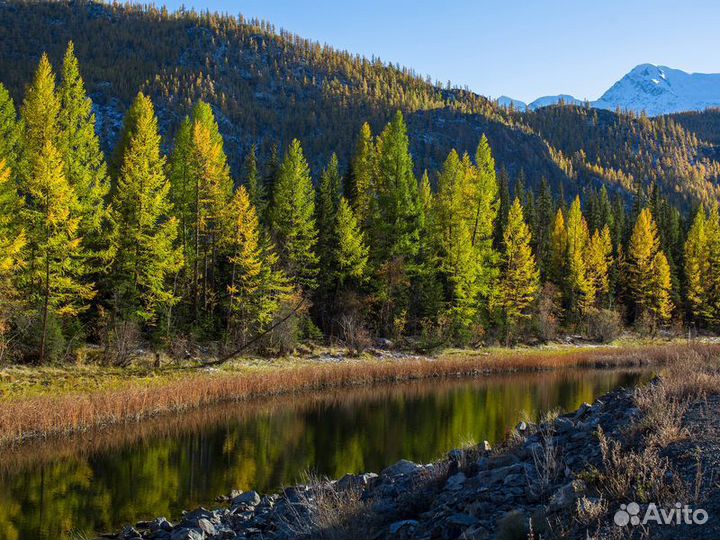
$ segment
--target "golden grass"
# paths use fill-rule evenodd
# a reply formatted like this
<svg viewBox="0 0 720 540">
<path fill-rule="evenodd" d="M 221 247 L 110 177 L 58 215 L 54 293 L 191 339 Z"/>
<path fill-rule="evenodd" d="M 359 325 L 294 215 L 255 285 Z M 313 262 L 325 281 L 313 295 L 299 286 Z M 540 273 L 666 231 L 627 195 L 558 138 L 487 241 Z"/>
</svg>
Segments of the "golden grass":
<svg viewBox="0 0 720 540">
<path fill-rule="evenodd" d="M 512 371 L 544 370 L 571 367 L 626 367 L 673 363 L 694 350 L 720 352 L 720 345 L 697 345 L 669 344 L 624 348 L 616 347 L 578 348 L 559 351 L 519 351 L 483 353 L 457 352 L 434 359 L 430 358 L 345 360 L 337 363 L 302 361 L 297 364 L 286 361 L 260 368 L 240 366 L 238 371 L 198 368 L 158 378 L 143 377 L 138 383 L 129 375 L 124 387 L 89 391 L 78 391 L 55 395 L 46 395 L 0 401 L 0 444 L 21 442 L 28 439 L 87 430 L 96 427 L 135 422 L 158 415 L 199 408 L 213 403 L 246 400 L 251 398 L 348 386 L 427 378 L 467 376 Z"/>
</svg>

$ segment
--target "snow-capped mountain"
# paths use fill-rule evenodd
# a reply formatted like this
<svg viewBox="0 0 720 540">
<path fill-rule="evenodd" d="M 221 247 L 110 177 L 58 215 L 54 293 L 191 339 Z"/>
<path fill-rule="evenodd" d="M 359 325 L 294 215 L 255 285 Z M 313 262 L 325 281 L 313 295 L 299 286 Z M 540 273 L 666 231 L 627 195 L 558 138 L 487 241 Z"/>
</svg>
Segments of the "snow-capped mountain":
<svg viewBox="0 0 720 540">
<path fill-rule="evenodd" d="M 650 116 L 693 110 L 702 110 L 707 108 L 720 106 L 720 74 L 687 73 L 681 70 L 649 64 L 642 64 L 637 66 L 605 92 L 597 101 L 593 102 L 594 107 L 613 110 L 617 108 L 631 110 L 638 112 L 644 111 Z"/>
<path fill-rule="evenodd" d="M 514 99 L 503 95 L 498 98 L 497 101 L 500 106 L 508 108 L 512 106 L 516 110 L 524 112 L 527 108 L 527 104 L 523 101 Z"/>
<path fill-rule="evenodd" d="M 570 95 L 564 94 L 548 96 L 541 97 L 528 104 L 529 110 L 534 110 L 543 107 L 560 103 L 561 101 L 566 104 L 581 105 L 583 102 Z"/>
<path fill-rule="evenodd" d="M 557 104 L 561 102 L 568 104 L 580 105 L 584 102 L 566 94 L 559 94 L 561 95 L 545 96 L 541 97 L 528 104 L 522 101 L 511 98 L 507 96 L 502 96 L 497 99 L 498 105 L 509 108 L 512 103 L 513 108 L 519 111 L 534 110 L 543 107 Z"/>
<path fill-rule="evenodd" d="M 720 74 L 687 73 L 681 70 L 650 64 L 641 64 L 634 68 L 618 81 L 597 100 L 589 103 L 592 107 L 611 110 L 631 110 L 638 113 L 644 111 L 650 116 L 656 116 L 678 112 L 697 110 L 703 110 L 710 107 L 720 107 Z M 547 96 L 539 98 L 529 104 L 504 96 L 498 100 L 499 105 L 508 106 L 512 102 L 516 110 L 534 110 L 542 107 L 559 103 L 561 99 L 566 103 L 581 105 L 583 102 L 569 95 L 562 94 L 557 96 Z"/>
</svg>

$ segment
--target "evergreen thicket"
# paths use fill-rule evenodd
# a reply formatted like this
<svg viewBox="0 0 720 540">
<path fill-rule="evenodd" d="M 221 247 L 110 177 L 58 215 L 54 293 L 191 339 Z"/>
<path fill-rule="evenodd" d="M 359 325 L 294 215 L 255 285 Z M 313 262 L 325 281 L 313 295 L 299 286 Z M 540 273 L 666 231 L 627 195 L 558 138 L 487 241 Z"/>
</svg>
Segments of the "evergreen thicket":
<svg viewBox="0 0 720 540">
<path fill-rule="evenodd" d="M 220 352 L 253 343 L 256 350 L 283 351 L 304 339 L 338 339 L 359 350 L 375 335 L 427 346 L 552 338 L 559 330 L 590 333 L 616 319 L 654 332 L 677 320 L 716 330 L 720 320 L 720 224 L 717 204 L 698 208 L 687 231 L 682 214 L 656 189 L 637 189 L 632 205 L 602 189 L 586 187 L 570 203 L 544 179 L 535 191 L 520 170 L 511 199 L 510 174 L 497 164 L 489 140 L 482 135 L 473 154 L 451 150 L 440 169 L 416 176 L 405 117 L 399 110 L 376 137 L 367 123 L 361 126 L 346 170 L 334 154 L 315 183 L 299 139 L 263 163 L 253 149 L 244 157 L 243 175 L 234 181 L 215 108 L 200 100 L 178 127 L 169 157 L 164 154 L 153 100 L 139 92 L 128 112 L 109 167 L 101 150 L 92 109 L 71 42 L 63 61 L 58 83 L 48 56 L 43 56 L 18 114 L 6 90 L 0 85 L 0 356 L 45 362 L 60 359 L 86 340 L 100 345 L 108 360 L 124 364 L 142 342 L 173 351 L 177 343 L 214 344 Z"/>
</svg>

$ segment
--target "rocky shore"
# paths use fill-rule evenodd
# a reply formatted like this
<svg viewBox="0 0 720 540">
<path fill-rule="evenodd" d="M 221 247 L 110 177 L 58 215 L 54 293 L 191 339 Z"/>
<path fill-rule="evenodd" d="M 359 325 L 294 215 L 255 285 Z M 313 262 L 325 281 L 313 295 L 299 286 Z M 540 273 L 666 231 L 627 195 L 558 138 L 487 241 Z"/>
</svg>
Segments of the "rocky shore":
<svg viewBox="0 0 720 540">
<path fill-rule="evenodd" d="M 215 510 L 198 509 L 185 513 L 175 525 L 162 518 L 124 529 L 118 539 L 190 540 L 324 538 L 422 539 L 643 538 L 720 538 L 720 509 L 717 480 L 720 476 L 720 397 L 704 393 L 681 398 L 674 395 L 661 380 L 641 391 L 620 389 L 566 415 L 546 418 L 537 424 L 521 422 L 500 448 L 490 448 L 487 442 L 473 448 L 451 450 L 445 459 L 426 465 L 402 460 L 377 474 L 348 475 L 338 480 L 316 480 L 264 497 L 255 492 L 235 492 L 224 498 L 226 506 Z M 673 515 L 670 524 L 644 520 L 653 503 L 667 514 L 681 505 L 689 517 L 698 507 L 708 514 L 704 524 L 690 523 Z"/>
</svg>

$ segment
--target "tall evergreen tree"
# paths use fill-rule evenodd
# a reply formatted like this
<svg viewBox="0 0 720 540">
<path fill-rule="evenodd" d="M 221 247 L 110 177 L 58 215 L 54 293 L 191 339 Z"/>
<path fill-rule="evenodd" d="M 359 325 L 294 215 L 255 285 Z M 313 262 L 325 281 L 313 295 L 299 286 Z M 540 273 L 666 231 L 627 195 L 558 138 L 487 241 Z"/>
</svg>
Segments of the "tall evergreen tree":
<svg viewBox="0 0 720 540">
<path fill-rule="evenodd" d="M 273 195 L 273 203 L 270 209 L 272 235 L 279 249 L 280 261 L 288 276 L 292 278 L 298 286 L 308 292 L 317 287 L 318 259 L 316 248 L 318 233 L 315 218 L 315 192 L 310 175 L 309 168 L 304 156 L 300 142 L 296 139 L 291 142 L 280 167 Z"/>
<path fill-rule="evenodd" d="M 628 284 L 636 310 L 636 316 L 647 314 L 656 321 L 665 322 L 669 319 L 672 309 L 672 304 L 670 298 L 671 286 L 668 262 L 660 246 L 657 226 L 649 209 L 645 208 L 639 214 L 628 247 L 627 262 Z"/>
<path fill-rule="evenodd" d="M 318 313 L 323 327 L 328 328 L 328 319 L 332 312 L 335 292 L 335 276 L 337 264 L 338 242 L 337 216 L 341 197 L 341 181 L 337 156 L 333 153 L 329 162 L 322 174 L 318 192 L 316 205 L 318 232 L 317 252 L 320 264 L 318 279 L 317 301 L 314 307 Z"/>
<path fill-rule="evenodd" d="M 713 317 L 708 311 L 709 305 L 709 298 L 707 285 L 711 282 L 710 278 L 710 248 L 706 228 L 705 211 L 701 206 L 697 211 L 692 225 L 688 233 L 684 248 L 684 268 L 686 283 L 686 296 L 690 313 L 694 319 L 702 321 Z"/>
<path fill-rule="evenodd" d="M 567 225 L 567 275 L 566 292 L 569 309 L 577 315 L 583 314 L 594 304 L 596 291 L 593 282 L 589 279 L 586 256 L 588 244 L 590 239 L 587 223 L 582 213 L 580 199 L 576 197 L 570 208 Z"/>
<path fill-rule="evenodd" d="M 533 235 L 535 250 L 538 259 L 538 263 L 541 273 L 545 278 L 549 278 L 552 261 L 552 229 L 554 222 L 554 206 L 551 189 L 547 179 L 543 177 L 541 181 L 540 195 L 538 198 L 538 203 L 536 208 L 535 228 Z"/>
<path fill-rule="evenodd" d="M 50 324 L 60 319 L 75 316 L 88 308 L 88 302 L 95 294 L 94 285 L 83 279 L 88 270 L 86 263 L 87 257 L 78 234 L 81 217 L 75 193 L 65 177 L 64 166 L 60 154 L 51 141 L 46 141 L 42 150 L 33 161 L 33 169 L 26 182 L 28 202 L 25 212 L 25 220 L 28 224 L 31 259 L 27 262 L 30 272 L 26 286 L 38 325 L 39 339 L 38 361 L 42 364 L 48 357 L 48 336 Z"/>
<path fill-rule="evenodd" d="M 510 194 L 509 177 L 507 170 L 503 167 L 501 167 L 498 175 L 499 191 L 499 200 L 498 219 L 496 220 L 495 233 L 495 244 L 499 249 L 502 245 L 504 231 L 507 225 L 510 206 L 512 203 Z"/>
<path fill-rule="evenodd" d="M 604 300 L 607 305 L 608 295 L 610 292 L 610 271 L 612 263 L 612 242 L 608 225 L 602 227 L 602 231 L 596 230 L 590 238 L 588 244 L 585 258 L 586 262 L 587 274 L 592 289 L 595 293 L 595 299 L 598 303 Z"/>
<path fill-rule="evenodd" d="M 172 214 L 172 207 L 169 196 L 170 184 L 164 172 L 165 158 L 161 154 L 157 120 L 151 100 L 140 92 L 131 108 L 132 114 L 126 118 L 125 131 L 129 136 L 112 205 L 112 216 L 117 226 L 116 241 L 117 255 L 113 264 L 114 303 L 115 315 L 122 321 L 133 321 L 152 325 L 157 322 L 159 311 L 170 307 L 176 300 L 169 279 L 181 269 L 183 262 L 182 250 L 175 245 L 178 233 L 178 221 Z"/>
<path fill-rule="evenodd" d="M 355 152 L 351 165 L 351 173 L 352 181 L 351 192 L 346 194 L 352 204 L 357 220 L 363 227 L 367 227 L 372 214 L 376 211 L 375 200 L 377 192 L 377 152 L 373 135 L 369 124 L 364 123 L 361 128 Z"/>
<path fill-rule="evenodd" d="M 567 263 L 566 259 L 568 243 L 568 238 L 567 229 L 562 208 L 558 208 L 554 218 L 551 240 L 551 264 L 549 274 L 551 280 L 558 286 L 563 286 L 566 278 L 567 270 Z"/>
<path fill-rule="evenodd" d="M 479 289 L 478 278 L 480 260 L 476 256 L 473 243 L 474 211 L 468 211 L 469 202 L 466 198 L 472 179 L 471 164 L 460 159 L 456 151 L 452 150 L 448 156 L 438 177 L 438 193 L 435 200 L 433 222 L 434 226 L 433 237 L 436 244 L 437 264 L 447 284 L 448 315 L 453 324 L 453 329 L 457 337 L 461 337 L 477 318 Z"/>
<path fill-rule="evenodd" d="M 508 226 L 505 231 L 503 240 L 504 250 L 502 258 L 500 283 L 493 301 L 502 314 L 508 340 L 518 320 L 528 316 L 527 309 L 534 301 L 539 289 L 539 272 L 536 266 L 536 262 L 530 246 L 531 236 L 530 230 L 525 222 L 519 198 L 515 198 L 509 212 Z"/>
<path fill-rule="evenodd" d="M 267 202 L 264 183 L 260 176 L 257 163 L 256 148 L 253 144 L 245 160 L 244 167 L 245 176 L 244 180 L 251 203 L 257 212 L 258 216 L 264 216 L 266 212 Z"/>
<path fill-rule="evenodd" d="M 17 115 L 14 103 L 7 89 L 0 82 L 0 159 L 4 159 L 6 167 L 10 170 L 15 171 L 17 167 L 21 149 L 21 139 L 23 131 L 23 126 L 18 122 Z"/>
<path fill-rule="evenodd" d="M 369 250 L 365 243 L 364 235 L 349 203 L 345 197 L 341 197 L 337 215 L 337 253 L 335 257 L 337 268 L 337 278 L 341 287 L 345 287 L 359 284 L 364 280 L 367 270 Z"/>
<path fill-rule="evenodd" d="M 186 231 L 184 240 L 188 293 L 193 310 L 193 321 L 201 323 L 202 316 L 211 316 L 220 299 L 221 293 L 218 248 L 219 224 L 222 212 L 232 195 L 233 184 L 223 147 L 223 140 L 212 110 L 208 104 L 200 101 L 194 108 L 190 127 L 185 123 L 181 128 L 175 145 L 176 151 L 171 163 L 171 178 L 173 182 L 173 201 L 176 206 L 175 211 Z"/>
<path fill-rule="evenodd" d="M 402 114 L 399 110 L 382 133 L 378 142 L 378 198 L 379 214 L 373 226 L 374 232 L 373 244 L 376 258 L 381 261 L 397 257 L 410 259 L 417 255 L 420 225 L 420 211 L 418 203 L 418 184 L 413 172 L 413 162 L 409 150 L 409 142 L 406 126 Z"/>
<path fill-rule="evenodd" d="M 179 235 L 185 261 L 191 260 L 193 253 L 194 225 L 196 214 L 193 208 L 197 184 L 195 178 L 192 161 L 193 149 L 193 138 L 194 134 L 193 123 L 190 118 L 186 116 L 176 134 L 172 151 L 168 161 L 167 174 L 171 185 L 170 196 L 173 212 L 178 220 Z M 126 123 L 131 122 L 132 118 L 128 117 Z"/>
<path fill-rule="evenodd" d="M 0 361 L 4 357 L 7 347 L 5 337 L 8 332 L 14 316 L 21 302 L 18 287 L 18 278 L 25 264 L 23 251 L 26 244 L 25 231 L 19 226 L 18 217 L 22 210 L 22 202 L 17 194 L 14 183 L 10 175 L 11 171 L 6 165 L 4 159 L 0 158 Z"/>
<path fill-rule="evenodd" d="M 245 186 L 240 186 L 223 212 L 220 242 L 222 251 L 227 256 L 230 267 L 230 275 L 227 287 L 227 338 L 235 343 L 244 343 L 270 325 L 284 298 L 290 293 L 291 289 L 283 273 L 275 268 L 277 257 L 270 248 L 262 242 L 258 217 Z"/>
<path fill-rule="evenodd" d="M 46 54 L 43 54 L 35 74 L 33 81 L 26 92 L 21 114 L 24 129 L 22 135 L 22 158 L 19 163 L 18 174 L 21 184 L 30 181 L 29 176 L 33 173 L 36 159 L 46 148 L 48 142 L 57 148 L 58 136 L 58 116 L 60 108 L 60 103 L 56 94 L 56 80 L 52 67 Z"/>
<path fill-rule="evenodd" d="M 378 160 L 377 171 L 377 211 L 372 214 L 370 230 L 371 259 L 378 272 L 376 283 L 378 288 L 377 299 L 380 305 L 380 326 L 387 332 L 397 333 L 403 331 L 409 319 L 408 311 L 411 301 L 411 281 L 418 274 L 417 259 L 420 247 L 420 233 L 422 222 L 418 193 L 418 184 L 413 172 L 413 162 L 409 150 L 407 131 L 402 113 L 398 111 L 392 121 L 386 126 L 377 143 Z"/>
<path fill-rule="evenodd" d="M 76 194 L 80 219 L 79 232 L 85 246 L 95 257 L 92 265 L 101 267 L 106 264 L 111 256 L 106 240 L 108 235 L 107 227 L 110 226 L 106 206 L 106 198 L 109 192 L 109 183 L 104 155 L 100 148 L 100 142 L 95 130 L 95 117 L 92 111 L 92 103 L 86 93 L 72 42 L 70 42 L 63 61 L 62 80 L 59 90 L 58 130 L 60 134 L 58 145 L 65 167 L 65 176 Z"/>
</svg>

